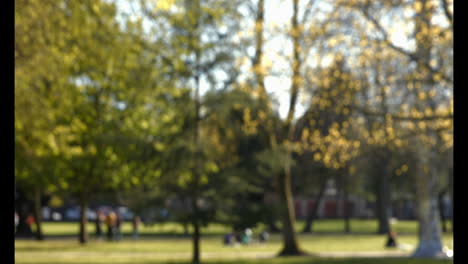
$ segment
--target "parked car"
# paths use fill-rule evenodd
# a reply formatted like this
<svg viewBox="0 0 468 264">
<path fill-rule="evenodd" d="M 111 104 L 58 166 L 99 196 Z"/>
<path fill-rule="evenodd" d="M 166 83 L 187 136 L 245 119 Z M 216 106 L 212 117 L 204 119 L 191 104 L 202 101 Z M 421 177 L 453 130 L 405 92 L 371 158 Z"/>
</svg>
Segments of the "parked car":
<svg viewBox="0 0 468 264">
<path fill-rule="evenodd" d="M 61 221 L 63 219 L 62 214 L 61 214 L 58 212 L 53 212 L 52 215 L 51 220 L 56 221 Z"/>
<path fill-rule="evenodd" d="M 65 209 L 64 219 L 67 220 L 71 220 L 76 221 L 74 220 L 79 220 L 80 215 L 80 211 L 78 207 L 73 207 Z"/>
<path fill-rule="evenodd" d="M 126 207 L 118 207 L 117 210 L 118 213 L 123 217 L 124 221 L 131 221 L 133 219 L 134 213 L 131 211 Z"/>
<path fill-rule="evenodd" d="M 76 206 L 74 207 L 72 207 L 65 210 L 65 217 L 64 215 L 65 220 L 67 220 L 78 221 L 80 218 L 80 208 Z M 87 218 L 90 221 L 92 221 L 96 219 L 96 213 L 92 210 L 88 208 L 86 212 Z"/>
<path fill-rule="evenodd" d="M 50 220 L 51 216 L 51 209 L 48 207 L 43 207 L 42 210 L 42 219 L 45 221 Z"/>
</svg>

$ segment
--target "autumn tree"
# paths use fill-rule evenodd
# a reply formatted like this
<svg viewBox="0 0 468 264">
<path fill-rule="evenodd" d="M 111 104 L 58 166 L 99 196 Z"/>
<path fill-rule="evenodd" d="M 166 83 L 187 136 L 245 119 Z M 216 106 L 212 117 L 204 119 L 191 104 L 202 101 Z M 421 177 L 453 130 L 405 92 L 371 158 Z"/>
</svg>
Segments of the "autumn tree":
<svg viewBox="0 0 468 264">
<path fill-rule="evenodd" d="M 442 249 L 437 201 L 438 179 L 440 175 L 440 168 L 435 161 L 440 144 L 450 146 L 452 129 L 452 90 L 453 80 L 451 67 L 453 50 L 451 46 L 453 25 L 451 5 L 448 1 L 422 1 L 416 0 L 379 3 L 368 1 L 343 2 L 339 3 L 364 19 L 354 25 L 356 31 L 366 32 L 364 28 L 371 29 L 374 35 L 362 34 L 365 44 L 369 43 L 384 53 L 394 53 L 393 57 L 400 58 L 408 73 L 393 74 L 393 82 L 389 85 L 381 84 L 376 86 L 387 86 L 389 92 L 394 87 L 404 87 L 405 100 L 395 102 L 396 110 L 384 113 L 380 110 L 364 111 L 366 114 L 398 122 L 407 132 L 394 142 L 398 144 L 407 144 L 412 146 L 415 154 L 418 158 L 418 169 L 415 173 L 417 212 L 419 223 L 419 244 L 413 256 L 424 257 L 429 257 L 443 254 Z M 394 32 L 390 26 L 383 22 L 383 17 L 392 18 L 396 24 L 403 23 L 407 25 L 404 29 L 405 44 L 396 42 Z"/>
</svg>

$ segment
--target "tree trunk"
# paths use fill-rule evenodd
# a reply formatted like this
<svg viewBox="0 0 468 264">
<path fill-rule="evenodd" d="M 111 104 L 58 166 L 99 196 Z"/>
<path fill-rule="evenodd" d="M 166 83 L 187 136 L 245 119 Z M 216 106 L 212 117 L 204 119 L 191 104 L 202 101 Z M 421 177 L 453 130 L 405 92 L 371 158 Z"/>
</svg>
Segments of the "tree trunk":
<svg viewBox="0 0 468 264">
<path fill-rule="evenodd" d="M 417 214 L 419 222 L 419 244 L 413 255 L 415 257 L 436 257 L 445 255 L 442 249 L 442 245 L 440 223 L 437 200 L 438 200 L 438 188 L 437 184 L 439 169 L 437 165 L 438 158 L 436 146 L 437 142 L 436 132 L 430 129 L 425 132 L 425 136 L 435 139 L 436 143 L 433 147 L 432 144 L 419 141 L 416 145 L 419 157 L 418 166 L 416 174 L 416 190 Z M 432 8 L 429 0 L 417 0 L 421 6 L 414 16 L 415 22 L 416 44 L 416 55 L 420 60 L 417 65 L 417 71 L 424 75 L 420 81 L 421 89 L 430 90 L 435 89 L 435 83 L 432 77 L 432 73 L 424 66 L 430 64 L 431 58 L 431 50 L 433 46 L 433 35 L 431 34 L 432 20 L 435 9 Z"/>
<path fill-rule="evenodd" d="M 299 248 L 296 235 L 294 228 L 295 218 L 294 205 L 294 201 L 291 188 L 291 178 L 290 169 L 286 168 L 285 172 L 279 175 L 280 179 L 279 183 L 280 191 L 282 197 L 281 208 L 283 220 L 283 225 L 282 229 L 283 237 L 283 248 L 279 254 L 281 256 L 303 255 L 304 254 Z"/>
<path fill-rule="evenodd" d="M 188 235 L 189 234 L 188 227 L 188 222 L 186 222 L 184 221 L 182 225 L 183 225 L 183 229 L 184 235 Z"/>
<path fill-rule="evenodd" d="M 342 191 L 341 180 L 339 176 L 337 175 L 335 179 L 336 185 L 335 203 L 336 205 L 334 209 L 335 209 L 335 218 L 338 219 L 341 217 L 341 208 L 342 210 L 341 203 Z"/>
<path fill-rule="evenodd" d="M 345 233 L 349 233 L 351 232 L 350 221 L 350 217 L 348 205 L 348 195 L 347 178 L 346 180 L 347 175 L 344 175 L 342 176 L 343 182 L 342 188 L 343 192 L 343 209 L 344 225 L 344 229 Z"/>
<path fill-rule="evenodd" d="M 449 176 L 448 182 L 449 184 L 448 191 L 450 202 L 450 206 L 451 216 L 450 218 L 451 228 L 452 234 L 453 232 L 453 226 L 454 228 L 453 221 L 453 185 L 453 168 L 451 167 L 449 171 Z"/>
<path fill-rule="evenodd" d="M 80 202 L 80 216 L 79 235 L 79 242 L 82 244 L 84 244 L 88 242 L 88 233 L 86 229 L 87 219 L 87 212 L 86 214 L 87 208 L 87 203 L 83 198 Z"/>
<path fill-rule="evenodd" d="M 293 142 L 294 129 L 292 124 L 300 88 L 302 81 L 300 73 L 301 65 L 300 50 L 301 28 L 298 23 L 298 18 L 299 0 L 293 0 L 293 14 L 291 20 L 292 28 L 290 36 L 291 35 L 293 42 L 293 55 L 291 88 L 289 108 L 286 120 L 284 124 L 283 131 L 284 133 L 281 141 L 287 148 L 289 157 L 291 157 L 291 150 L 288 142 Z M 294 228 L 295 219 L 294 204 L 294 200 L 292 192 L 291 183 L 292 178 L 291 171 L 291 164 L 286 164 L 285 166 L 284 173 L 280 173 L 279 176 L 278 187 L 280 188 L 279 193 L 282 195 L 281 208 L 283 220 L 283 225 L 282 229 L 283 233 L 283 248 L 279 254 L 281 256 L 298 255 L 302 255 L 305 253 L 300 250 L 297 241 L 296 234 Z"/>
<path fill-rule="evenodd" d="M 441 223 L 442 232 L 445 233 L 448 231 L 446 223 L 445 212 L 445 207 L 443 199 L 446 192 L 445 190 L 444 190 L 440 192 L 438 196 L 438 206 Z"/>
<path fill-rule="evenodd" d="M 257 5 L 257 10 L 255 22 L 255 55 L 252 62 L 253 72 L 255 73 L 258 91 L 260 92 L 262 96 L 266 96 L 266 92 L 264 80 L 264 71 L 262 63 L 263 51 L 263 35 L 264 13 L 264 0 L 258 0 Z"/>
<path fill-rule="evenodd" d="M 378 223 L 378 227 L 377 234 L 384 234 L 388 233 L 390 229 L 390 225 L 389 221 L 390 215 L 389 211 L 391 206 L 390 201 L 389 178 L 388 172 L 388 168 L 387 164 L 384 164 L 382 168 L 383 168 L 382 174 L 377 176 L 376 204 L 376 211 Z M 387 161 L 382 161 L 385 163 Z"/>
<path fill-rule="evenodd" d="M 417 202 L 418 204 L 417 209 L 419 224 L 419 244 L 413 255 L 415 257 L 436 257 L 442 255 L 443 253 L 442 249 L 441 234 L 436 196 L 430 194 L 431 185 L 424 181 L 421 181 L 417 184 L 420 186 L 417 191 Z"/>
<path fill-rule="evenodd" d="M 198 201 L 200 194 L 200 189 L 199 189 L 201 169 L 200 162 L 200 142 L 199 137 L 200 115 L 200 109 L 201 105 L 200 98 L 200 66 L 201 50 L 199 45 L 201 41 L 199 29 L 201 11 L 200 2 L 199 0 L 194 0 L 185 2 L 190 5 L 189 9 L 195 17 L 193 26 L 195 31 L 192 36 L 191 32 L 190 39 L 196 44 L 190 48 L 195 54 L 195 72 L 194 79 L 195 83 L 194 100 L 195 105 L 194 132 L 193 143 L 195 147 L 193 154 L 194 167 L 193 168 L 193 184 L 191 197 L 192 201 L 193 216 L 192 223 L 194 229 L 192 237 L 193 246 L 192 257 L 192 264 L 200 264 L 200 219 Z"/>
<path fill-rule="evenodd" d="M 312 229 L 313 221 L 316 219 L 319 207 L 325 192 L 327 184 L 327 180 L 325 179 L 322 183 L 318 194 L 316 198 L 316 201 L 312 208 L 308 213 L 303 231 L 303 233 L 311 233 Z"/>
<path fill-rule="evenodd" d="M 195 264 L 199 264 L 200 262 L 200 231 L 199 214 L 199 210 L 196 197 L 192 199 L 193 211 L 194 216 L 192 220 L 193 230 L 192 241 L 193 247 L 192 254 L 193 252 L 192 259 L 192 263 Z"/>
<path fill-rule="evenodd" d="M 40 189 L 36 187 L 35 189 L 34 198 L 34 213 L 33 213 L 35 220 L 36 230 L 35 234 L 36 240 L 42 240 L 44 239 L 41 226 L 42 215 L 41 208 L 42 210 L 41 201 L 41 194 Z"/>
<path fill-rule="evenodd" d="M 419 243 L 413 255 L 415 257 L 435 257 L 444 256 L 441 237 L 441 232 L 439 220 L 437 185 L 437 168 L 434 167 L 434 162 L 433 158 L 436 157 L 435 150 L 429 151 L 421 145 L 419 148 L 419 162 L 416 174 L 416 202 L 417 206 L 416 210 L 419 223 Z"/>
</svg>

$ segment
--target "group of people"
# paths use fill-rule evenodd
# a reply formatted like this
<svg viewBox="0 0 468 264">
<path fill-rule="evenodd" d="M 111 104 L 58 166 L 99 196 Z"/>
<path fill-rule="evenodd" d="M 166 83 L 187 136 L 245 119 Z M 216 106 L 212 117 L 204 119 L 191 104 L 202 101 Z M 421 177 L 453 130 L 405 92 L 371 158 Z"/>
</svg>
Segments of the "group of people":
<svg viewBox="0 0 468 264">
<path fill-rule="evenodd" d="M 26 223 L 30 228 L 35 222 L 35 220 L 32 214 L 29 214 L 26 219 Z M 15 210 L 15 219 L 14 217 L 15 224 L 15 228 L 17 228 L 19 224 L 19 219 L 20 221 L 18 213 Z"/>
<path fill-rule="evenodd" d="M 231 233 L 226 234 L 223 241 L 224 245 L 228 246 L 242 244 L 246 245 L 252 243 L 253 241 L 252 237 L 253 235 L 253 231 L 249 228 L 247 228 L 241 232 L 237 230 Z M 269 237 L 268 231 L 264 230 L 259 234 L 258 238 L 258 242 L 263 243 L 267 241 Z"/>
<path fill-rule="evenodd" d="M 95 221 L 96 229 L 96 236 L 99 240 L 103 237 L 102 223 L 105 223 L 107 230 L 106 236 L 109 241 L 119 241 L 122 237 L 121 229 L 122 221 L 123 220 L 121 215 L 111 210 L 106 214 L 99 210 Z M 138 238 L 138 228 L 141 222 L 139 216 L 134 216 L 132 221 L 133 231 L 133 238 L 136 239 Z"/>
</svg>

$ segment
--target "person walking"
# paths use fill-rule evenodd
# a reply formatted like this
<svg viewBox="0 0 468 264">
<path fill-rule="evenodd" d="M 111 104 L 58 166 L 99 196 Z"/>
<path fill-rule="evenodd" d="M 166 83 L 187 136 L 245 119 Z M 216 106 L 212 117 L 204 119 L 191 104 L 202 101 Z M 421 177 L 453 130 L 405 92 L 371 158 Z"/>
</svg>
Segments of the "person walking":
<svg viewBox="0 0 468 264">
<path fill-rule="evenodd" d="M 138 239 L 138 230 L 141 220 L 139 216 L 137 215 L 136 214 L 133 218 L 132 222 L 133 232 L 133 239 Z"/>
<path fill-rule="evenodd" d="M 30 213 L 26 219 L 26 222 L 30 229 L 31 227 L 32 229 L 32 225 L 35 223 L 35 219 L 34 218 Z"/>
<path fill-rule="evenodd" d="M 111 211 L 107 214 L 106 219 L 107 233 L 107 237 L 109 241 L 113 240 L 115 236 L 115 213 L 112 211 Z"/>
</svg>

